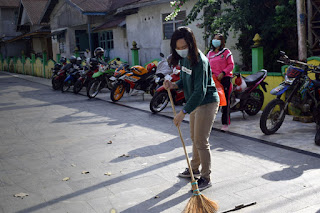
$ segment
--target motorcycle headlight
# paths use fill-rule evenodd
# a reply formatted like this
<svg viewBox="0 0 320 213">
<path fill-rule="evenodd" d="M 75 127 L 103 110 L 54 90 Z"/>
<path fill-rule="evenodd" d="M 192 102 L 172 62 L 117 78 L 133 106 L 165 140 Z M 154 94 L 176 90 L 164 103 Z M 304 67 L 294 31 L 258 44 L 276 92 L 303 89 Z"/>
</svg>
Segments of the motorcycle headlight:
<svg viewBox="0 0 320 213">
<path fill-rule="evenodd" d="M 157 77 L 155 80 L 156 83 L 159 83 L 160 79 L 160 77 Z"/>
<path fill-rule="evenodd" d="M 285 76 L 285 83 L 291 85 L 295 79 L 296 78 L 291 78 L 286 75 Z"/>
</svg>

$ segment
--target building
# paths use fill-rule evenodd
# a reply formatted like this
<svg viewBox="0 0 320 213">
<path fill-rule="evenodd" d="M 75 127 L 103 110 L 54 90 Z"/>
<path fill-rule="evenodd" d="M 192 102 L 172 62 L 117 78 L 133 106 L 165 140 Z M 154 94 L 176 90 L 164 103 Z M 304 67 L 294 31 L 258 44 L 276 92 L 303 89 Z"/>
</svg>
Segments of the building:
<svg viewBox="0 0 320 213">
<path fill-rule="evenodd" d="M 44 24 L 49 24 L 51 28 L 52 46 L 53 56 L 55 60 L 57 54 L 62 56 L 69 57 L 74 54 L 78 53 L 82 54 L 88 48 L 92 50 L 99 46 L 103 47 L 106 51 L 105 56 L 109 58 L 119 57 L 127 61 L 131 64 L 132 60 L 131 50 L 133 41 L 135 41 L 139 50 L 140 60 L 140 64 L 144 64 L 156 58 L 160 58 L 160 51 L 166 55 L 170 55 L 170 39 L 173 32 L 177 27 L 184 25 L 183 21 L 192 8 L 196 0 L 191 0 L 186 2 L 181 9 L 181 11 L 174 20 L 166 22 L 165 17 L 173 11 L 170 5 L 170 0 L 93 0 L 89 1 L 77 0 L 49 0 L 42 16 L 40 22 Z M 197 27 L 199 21 L 193 23 L 189 26 L 193 31 L 196 37 L 199 50 L 205 51 L 208 42 L 203 39 L 203 29 Z M 234 42 L 229 42 L 228 47 L 234 46 Z M 240 55 L 234 50 L 234 55 Z"/>
<path fill-rule="evenodd" d="M 10 57 L 18 55 L 20 55 L 22 50 L 24 49 L 24 45 L 23 42 L 21 42 L 13 44 L 12 43 L 8 44 L 7 41 L 12 39 L 21 34 L 21 33 L 16 31 L 16 23 L 18 14 L 19 4 L 20 0 L 0 0 L 0 53 L 1 53 L 3 57 Z"/>
</svg>

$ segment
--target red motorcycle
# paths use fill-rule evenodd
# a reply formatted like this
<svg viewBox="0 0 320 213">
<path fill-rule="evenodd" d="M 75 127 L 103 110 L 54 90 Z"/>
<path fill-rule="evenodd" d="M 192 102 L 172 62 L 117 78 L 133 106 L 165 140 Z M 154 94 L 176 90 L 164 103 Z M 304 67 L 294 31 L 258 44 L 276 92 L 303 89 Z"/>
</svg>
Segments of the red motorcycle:
<svg viewBox="0 0 320 213">
<path fill-rule="evenodd" d="M 153 113 L 157 113 L 162 111 L 167 105 L 169 102 L 169 97 L 167 91 L 162 84 L 156 91 L 156 92 L 150 102 L 150 109 Z M 185 99 L 183 90 L 179 90 L 173 89 L 171 91 L 173 99 L 175 105 L 182 105 L 184 102 L 185 104 Z M 175 70 L 170 76 L 168 80 L 170 80 L 173 82 L 178 81 L 180 78 L 180 70 Z M 167 76 L 169 76 L 168 74 L 166 77 L 167 80 Z"/>
<path fill-rule="evenodd" d="M 89 83 L 92 78 L 93 74 L 99 71 L 99 69 L 98 62 L 96 58 L 90 58 L 88 66 L 90 67 L 84 67 L 84 69 L 80 71 L 80 76 L 77 80 L 73 88 L 73 92 L 76 94 L 80 92 L 83 87 L 83 86 L 87 87 Z"/>
</svg>

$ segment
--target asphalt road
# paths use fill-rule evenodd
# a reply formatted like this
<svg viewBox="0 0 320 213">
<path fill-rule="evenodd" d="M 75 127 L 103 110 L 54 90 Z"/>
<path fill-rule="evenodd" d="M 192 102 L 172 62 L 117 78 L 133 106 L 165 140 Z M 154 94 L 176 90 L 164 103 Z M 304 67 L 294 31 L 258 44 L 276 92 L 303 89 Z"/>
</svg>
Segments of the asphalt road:
<svg viewBox="0 0 320 213">
<path fill-rule="evenodd" d="M 89 100 L 86 96 L 52 90 L 50 86 L 19 78 L 0 72 L 0 79 L 0 203 L 0 212 L 7 213 L 16 212 L 20 213 L 25 212 L 101 212 L 105 213 L 114 212 L 140 213 L 149 212 L 181 212 L 191 196 L 189 180 L 178 178 L 177 174 L 186 167 L 186 162 L 178 133 L 170 118 L 134 108 L 111 103 L 102 98 Z M 213 130 L 210 139 L 213 162 L 212 167 L 212 175 L 213 187 L 202 192 L 209 198 L 218 202 L 221 213 L 239 205 L 255 204 L 237 211 L 243 213 L 251 212 L 302 213 L 320 212 L 320 170 L 320 156 L 279 147 L 264 143 L 260 143 L 249 137 L 244 137 L 234 134 L 226 134 Z M 192 153 L 187 121 L 181 127 L 189 153 Z M 13 196 L 23 192 L 29 195 L 22 199 Z M 67 181 L 62 179 L 69 177 Z"/>
</svg>

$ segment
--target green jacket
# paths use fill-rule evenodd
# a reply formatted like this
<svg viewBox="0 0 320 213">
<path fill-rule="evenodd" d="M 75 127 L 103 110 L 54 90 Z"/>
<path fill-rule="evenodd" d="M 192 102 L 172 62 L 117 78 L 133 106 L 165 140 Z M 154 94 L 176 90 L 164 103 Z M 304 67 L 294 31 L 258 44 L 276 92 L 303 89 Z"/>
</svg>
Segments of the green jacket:
<svg viewBox="0 0 320 213">
<path fill-rule="evenodd" d="M 180 81 L 175 82 L 179 89 L 183 89 L 186 101 L 184 109 L 187 113 L 191 113 L 196 107 L 210 103 L 219 102 L 219 98 L 215 84 L 212 78 L 211 68 L 208 60 L 206 56 L 199 50 L 199 62 L 195 66 L 191 67 L 191 63 L 188 58 L 184 58 L 180 60 L 181 71 L 180 74 Z"/>
</svg>

